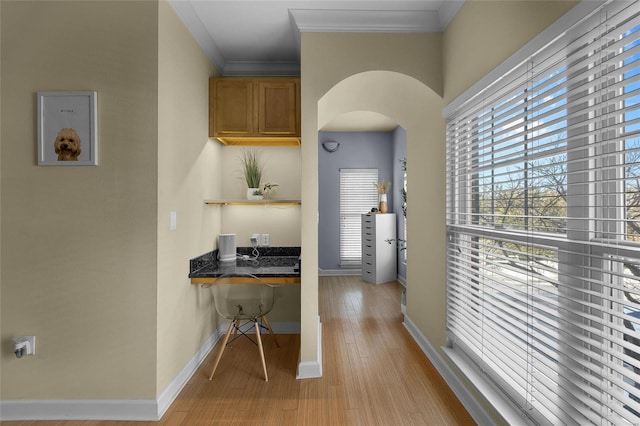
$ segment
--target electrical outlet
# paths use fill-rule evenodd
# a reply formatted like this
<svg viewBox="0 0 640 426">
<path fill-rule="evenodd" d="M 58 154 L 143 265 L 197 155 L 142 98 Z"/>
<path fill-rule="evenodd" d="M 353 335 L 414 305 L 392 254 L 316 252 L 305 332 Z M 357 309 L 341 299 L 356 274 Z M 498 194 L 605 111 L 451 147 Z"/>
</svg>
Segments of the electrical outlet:
<svg viewBox="0 0 640 426">
<path fill-rule="evenodd" d="M 263 247 L 268 247 L 269 245 L 269 234 L 261 234 L 261 240 L 260 245 Z"/>
<path fill-rule="evenodd" d="M 14 351 L 17 357 L 20 358 L 24 355 L 35 355 L 35 336 L 25 336 L 21 337 L 13 338 L 14 346 Z"/>
<path fill-rule="evenodd" d="M 255 248 L 259 246 L 260 240 L 260 234 L 252 234 L 250 238 L 251 244 L 252 247 Z"/>
</svg>

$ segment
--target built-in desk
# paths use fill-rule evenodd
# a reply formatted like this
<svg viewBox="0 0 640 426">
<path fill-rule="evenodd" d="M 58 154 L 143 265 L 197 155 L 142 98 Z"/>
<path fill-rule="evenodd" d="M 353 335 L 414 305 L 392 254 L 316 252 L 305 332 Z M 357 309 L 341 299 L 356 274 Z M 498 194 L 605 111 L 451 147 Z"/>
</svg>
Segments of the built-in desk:
<svg viewBox="0 0 640 426">
<path fill-rule="evenodd" d="M 237 251 L 239 255 L 249 256 L 249 259 L 238 258 L 235 262 L 221 262 L 217 260 L 217 249 L 190 260 L 190 269 L 189 276 L 192 284 L 214 284 L 217 278 L 225 274 L 253 274 L 269 284 L 300 284 L 300 247 L 276 247 L 258 248 L 259 256 L 254 261 L 251 247 L 238 247 Z M 246 282 L 246 278 L 238 278 L 239 281 Z"/>
</svg>

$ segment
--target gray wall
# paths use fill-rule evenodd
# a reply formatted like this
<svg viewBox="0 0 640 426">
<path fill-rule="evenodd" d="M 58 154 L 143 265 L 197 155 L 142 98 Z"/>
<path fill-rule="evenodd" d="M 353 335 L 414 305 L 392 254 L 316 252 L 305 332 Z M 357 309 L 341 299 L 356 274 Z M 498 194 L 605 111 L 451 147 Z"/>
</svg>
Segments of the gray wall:
<svg viewBox="0 0 640 426">
<path fill-rule="evenodd" d="M 318 243 L 319 255 L 318 266 L 321 271 L 335 271 L 340 269 L 339 262 L 339 240 L 340 236 L 339 201 L 339 169 L 344 168 L 377 168 L 379 172 L 379 180 L 384 181 L 388 180 L 392 182 L 392 188 L 388 197 L 389 212 L 396 213 L 400 218 L 402 214 L 400 206 L 401 200 L 399 193 L 402 183 L 399 159 L 406 156 L 406 131 L 397 129 L 391 132 L 319 132 L 318 157 L 319 193 L 319 230 Z M 341 144 L 337 152 L 331 153 L 326 152 L 322 147 L 322 142 L 333 139 Z"/>
</svg>

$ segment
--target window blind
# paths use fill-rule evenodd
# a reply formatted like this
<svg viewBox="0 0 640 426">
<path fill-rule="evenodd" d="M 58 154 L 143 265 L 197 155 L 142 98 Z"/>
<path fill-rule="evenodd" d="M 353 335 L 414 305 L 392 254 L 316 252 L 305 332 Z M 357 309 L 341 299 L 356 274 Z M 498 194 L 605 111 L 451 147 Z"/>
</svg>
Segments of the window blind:
<svg viewBox="0 0 640 426">
<path fill-rule="evenodd" d="M 378 205 L 378 193 L 375 184 L 378 180 L 378 169 L 344 169 L 339 170 L 340 176 L 340 262 L 342 266 L 361 266 L 361 215 L 366 213 Z"/>
<path fill-rule="evenodd" d="M 608 3 L 465 104 L 447 118 L 447 337 L 451 349 L 464 354 L 519 409 L 530 424 L 640 424 L 640 3 L 617 1 Z"/>
</svg>

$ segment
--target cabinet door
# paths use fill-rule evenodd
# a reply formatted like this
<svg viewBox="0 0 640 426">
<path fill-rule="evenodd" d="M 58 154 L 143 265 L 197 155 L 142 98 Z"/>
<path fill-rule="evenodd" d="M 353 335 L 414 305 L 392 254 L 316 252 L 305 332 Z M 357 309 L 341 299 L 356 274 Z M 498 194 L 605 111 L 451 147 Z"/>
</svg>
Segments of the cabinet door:
<svg viewBox="0 0 640 426">
<path fill-rule="evenodd" d="M 214 96 L 210 98 L 215 100 L 214 106 L 211 110 L 214 125 L 212 130 L 212 136 L 216 137 L 221 136 L 251 136 L 254 132 L 254 86 L 252 80 L 237 79 L 215 79 L 213 84 Z"/>
<path fill-rule="evenodd" d="M 298 118 L 299 116 L 299 108 L 298 85 L 296 81 L 258 81 L 258 134 L 268 136 L 296 136 L 300 135 Z"/>
</svg>

